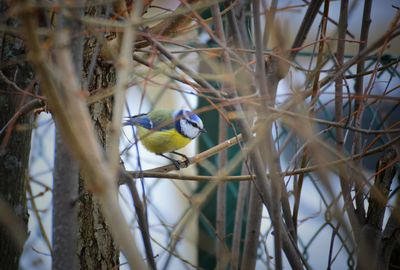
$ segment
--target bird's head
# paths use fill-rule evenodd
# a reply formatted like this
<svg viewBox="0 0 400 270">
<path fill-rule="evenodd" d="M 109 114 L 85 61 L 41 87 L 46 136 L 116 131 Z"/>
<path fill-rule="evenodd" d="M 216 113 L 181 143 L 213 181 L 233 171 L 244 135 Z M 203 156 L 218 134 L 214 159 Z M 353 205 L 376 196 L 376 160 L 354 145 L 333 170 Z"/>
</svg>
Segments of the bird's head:
<svg viewBox="0 0 400 270">
<path fill-rule="evenodd" d="M 181 134 L 186 137 L 193 139 L 200 135 L 201 133 L 205 133 L 206 131 L 204 128 L 203 123 L 199 116 L 192 112 L 187 110 L 179 110 L 174 112 L 175 126 L 176 130 Z"/>
</svg>

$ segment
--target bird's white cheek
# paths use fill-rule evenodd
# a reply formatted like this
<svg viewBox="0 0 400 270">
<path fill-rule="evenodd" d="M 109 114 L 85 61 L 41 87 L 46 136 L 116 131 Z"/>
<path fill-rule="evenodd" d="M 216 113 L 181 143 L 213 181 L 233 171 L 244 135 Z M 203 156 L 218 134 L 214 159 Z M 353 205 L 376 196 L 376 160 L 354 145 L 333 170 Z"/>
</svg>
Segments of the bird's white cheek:
<svg viewBox="0 0 400 270">
<path fill-rule="evenodd" d="M 199 134 L 199 130 L 196 128 L 195 128 L 187 122 L 185 121 L 181 121 L 181 128 L 184 135 L 192 139 L 196 138 Z"/>
</svg>

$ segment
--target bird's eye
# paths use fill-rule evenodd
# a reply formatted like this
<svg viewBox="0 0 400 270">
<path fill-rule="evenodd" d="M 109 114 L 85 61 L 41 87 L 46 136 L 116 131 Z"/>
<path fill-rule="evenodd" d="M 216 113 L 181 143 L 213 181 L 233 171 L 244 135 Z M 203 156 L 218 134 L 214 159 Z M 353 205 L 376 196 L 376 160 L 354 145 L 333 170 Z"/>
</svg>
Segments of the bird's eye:
<svg viewBox="0 0 400 270">
<path fill-rule="evenodd" d="M 198 125 L 194 122 L 190 122 L 190 123 L 193 127 L 198 128 Z"/>
</svg>

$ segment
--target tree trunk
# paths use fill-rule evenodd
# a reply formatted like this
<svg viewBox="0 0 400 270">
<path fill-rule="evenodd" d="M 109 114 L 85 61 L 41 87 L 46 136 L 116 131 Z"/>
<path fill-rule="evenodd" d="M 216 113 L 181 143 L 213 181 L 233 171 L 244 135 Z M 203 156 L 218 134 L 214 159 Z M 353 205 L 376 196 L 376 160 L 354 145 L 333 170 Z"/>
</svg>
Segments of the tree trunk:
<svg viewBox="0 0 400 270">
<path fill-rule="evenodd" d="M 78 241 L 78 252 L 80 269 L 116 269 L 119 262 L 119 251 L 115 245 L 109 228 L 101 212 L 100 205 L 91 193 L 84 188 L 85 176 L 81 173 L 79 187 L 79 194 L 80 194 L 78 219 L 80 239 Z M 112 98 L 106 98 L 91 105 L 90 110 L 94 122 L 94 126 L 101 144 L 106 147 L 112 113 Z M 89 92 L 99 88 L 105 88 L 113 86 L 116 80 L 115 74 L 115 70 L 112 65 L 102 62 L 98 60 L 91 80 L 89 84 Z M 93 52 L 96 46 L 94 40 L 88 40 L 85 46 L 84 61 L 84 77 L 88 79 L 89 68 Z"/>
<path fill-rule="evenodd" d="M 0 261 L 1 269 L 18 269 L 19 261 L 23 247 L 23 243 L 26 238 L 28 217 L 26 201 L 26 182 L 28 178 L 28 165 L 31 141 L 33 114 L 30 112 L 19 117 L 15 122 L 11 121 L 6 129 L 0 134 L 0 202 L 12 211 L 24 232 L 18 231 L 11 226 L 4 226 L 5 222 L 15 217 L 9 217 L 2 211 L 3 216 L 0 220 Z M 1 57 L 0 62 L 2 67 L 1 72 L 5 75 L 0 78 L 0 127 L 3 128 L 21 107 L 31 100 L 17 88 L 26 90 L 31 83 L 33 78 L 33 73 L 31 67 L 25 62 L 20 62 L 17 64 L 10 64 L 25 54 L 25 50 L 22 40 L 3 32 L 1 35 L 2 40 L 0 42 Z M 7 8 L 4 2 L 0 6 L 0 12 L 2 19 L 5 14 Z M 7 25 L 14 26 L 18 23 L 15 19 L 8 19 Z M 19 238 L 22 241 L 15 241 Z"/>
<path fill-rule="evenodd" d="M 118 263 L 119 252 L 114 244 L 110 230 L 101 212 L 100 205 L 91 193 L 85 189 L 84 185 L 85 181 L 85 176 L 81 173 L 79 185 L 79 191 L 80 195 L 78 219 L 80 238 L 78 241 L 78 250 L 80 265 L 80 269 L 115 269 L 115 267 Z M 105 145 L 107 140 L 106 129 L 105 125 L 111 118 L 111 103 L 110 98 L 106 100 L 95 104 L 90 108 L 95 122 L 96 130 L 99 136 L 100 141 Z M 107 74 L 98 74 L 102 76 Z"/>
</svg>

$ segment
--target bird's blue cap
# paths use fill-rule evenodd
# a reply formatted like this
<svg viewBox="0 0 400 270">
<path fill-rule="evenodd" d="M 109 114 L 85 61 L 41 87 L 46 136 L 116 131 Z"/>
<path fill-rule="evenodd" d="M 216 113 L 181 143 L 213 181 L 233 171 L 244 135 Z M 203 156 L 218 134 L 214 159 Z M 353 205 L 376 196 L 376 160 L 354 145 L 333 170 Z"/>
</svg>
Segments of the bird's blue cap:
<svg viewBox="0 0 400 270">
<path fill-rule="evenodd" d="M 191 111 L 187 110 L 180 110 L 175 114 L 176 119 L 184 118 L 188 118 L 193 121 L 196 122 L 198 122 L 202 120 L 196 114 Z"/>
</svg>

